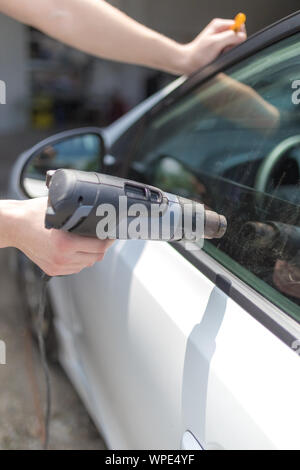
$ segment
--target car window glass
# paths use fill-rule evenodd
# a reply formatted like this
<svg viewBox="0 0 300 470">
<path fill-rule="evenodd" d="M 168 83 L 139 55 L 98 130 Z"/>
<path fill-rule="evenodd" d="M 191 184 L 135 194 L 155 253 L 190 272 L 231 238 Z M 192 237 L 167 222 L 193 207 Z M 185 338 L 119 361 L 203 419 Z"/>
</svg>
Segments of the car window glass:
<svg viewBox="0 0 300 470">
<path fill-rule="evenodd" d="M 205 242 L 204 249 L 226 267 L 270 300 L 295 318 L 300 320 L 300 103 L 300 36 L 297 34 L 265 49 L 198 87 L 149 121 L 141 135 L 131 161 L 128 176 L 158 186 L 165 190 L 201 201 L 209 208 L 225 215 L 228 221 L 228 230 L 224 239 Z"/>
</svg>

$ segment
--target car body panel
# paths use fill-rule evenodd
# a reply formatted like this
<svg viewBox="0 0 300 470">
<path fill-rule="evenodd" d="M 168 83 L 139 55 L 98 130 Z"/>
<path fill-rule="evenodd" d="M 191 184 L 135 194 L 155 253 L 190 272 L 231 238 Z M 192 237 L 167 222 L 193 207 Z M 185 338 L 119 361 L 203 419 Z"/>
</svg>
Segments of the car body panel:
<svg viewBox="0 0 300 470">
<path fill-rule="evenodd" d="M 83 370 L 72 375 L 77 389 L 81 388 L 82 376 L 87 378 L 89 394 L 83 398 L 97 422 L 101 422 L 105 438 L 110 448 L 129 449 L 178 449 L 184 432 L 189 429 L 205 449 L 294 448 L 299 446 L 297 423 L 300 416 L 299 408 L 295 409 L 300 384 L 299 359 L 295 353 L 253 318 L 179 254 L 172 246 L 158 242 L 118 242 L 110 249 L 102 263 L 77 275 L 64 279 L 53 279 L 50 288 L 54 299 L 69 292 L 68 309 L 70 317 L 59 330 L 71 333 L 72 343 L 69 354 L 63 353 L 62 360 L 70 371 L 70 363 L 64 359 L 70 357 Z M 278 406 L 284 396 L 284 405 Z"/>
</svg>

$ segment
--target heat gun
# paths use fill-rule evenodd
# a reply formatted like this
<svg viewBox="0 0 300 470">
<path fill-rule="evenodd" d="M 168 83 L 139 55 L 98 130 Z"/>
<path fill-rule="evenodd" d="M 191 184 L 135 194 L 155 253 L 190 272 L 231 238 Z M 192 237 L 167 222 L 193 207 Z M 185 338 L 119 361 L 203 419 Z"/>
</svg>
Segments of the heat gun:
<svg viewBox="0 0 300 470">
<path fill-rule="evenodd" d="M 172 242 L 181 240 L 189 242 L 198 241 L 205 238 L 220 238 L 226 233 L 227 223 L 225 217 L 209 210 L 205 210 L 204 205 L 163 191 L 153 186 L 101 173 L 64 169 L 47 172 L 46 184 L 49 189 L 48 196 L 48 205 L 45 221 L 46 228 L 60 229 L 81 235 L 95 238 L 159 240 Z"/>
</svg>

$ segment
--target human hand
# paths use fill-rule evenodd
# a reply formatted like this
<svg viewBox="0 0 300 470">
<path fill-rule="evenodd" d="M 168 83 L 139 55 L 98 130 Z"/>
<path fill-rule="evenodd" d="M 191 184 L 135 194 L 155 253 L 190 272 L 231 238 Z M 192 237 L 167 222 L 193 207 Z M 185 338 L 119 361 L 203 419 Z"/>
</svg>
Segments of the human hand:
<svg viewBox="0 0 300 470">
<path fill-rule="evenodd" d="M 234 32 L 230 27 L 235 24 L 234 20 L 221 19 L 217 18 L 212 20 L 206 27 L 194 40 L 187 44 L 183 45 L 184 60 L 183 73 L 188 74 L 188 75 L 211 62 L 219 56 L 223 52 L 242 43 L 247 38 L 245 26 L 244 25 L 238 33 Z"/>
<path fill-rule="evenodd" d="M 78 273 L 83 269 L 92 265 L 98 261 L 102 260 L 106 251 L 113 242 L 112 240 L 101 240 L 78 236 L 74 234 L 53 229 L 48 230 L 44 226 L 44 221 L 47 204 L 47 198 L 39 198 L 35 199 L 22 201 L 2 201 L 1 218 L 7 226 L 7 238 L 5 246 L 14 246 L 22 251 L 47 274 L 51 276 L 64 275 Z"/>
</svg>

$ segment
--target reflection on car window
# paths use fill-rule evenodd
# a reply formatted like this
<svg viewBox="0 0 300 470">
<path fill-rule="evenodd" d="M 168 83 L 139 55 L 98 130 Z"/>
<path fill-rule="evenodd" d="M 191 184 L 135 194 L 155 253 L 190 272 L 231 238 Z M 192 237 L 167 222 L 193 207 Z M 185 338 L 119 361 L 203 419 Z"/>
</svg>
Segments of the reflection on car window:
<svg viewBox="0 0 300 470">
<path fill-rule="evenodd" d="M 300 35 L 295 35 L 260 52 L 212 79 L 153 118 L 148 124 L 141 137 L 131 163 L 129 175 L 172 192 L 204 202 L 207 207 L 226 215 L 228 222 L 227 236 L 220 240 L 205 242 L 205 250 L 242 279 L 296 319 L 300 319 L 300 108 L 297 102 L 297 82 L 300 78 Z"/>
</svg>

